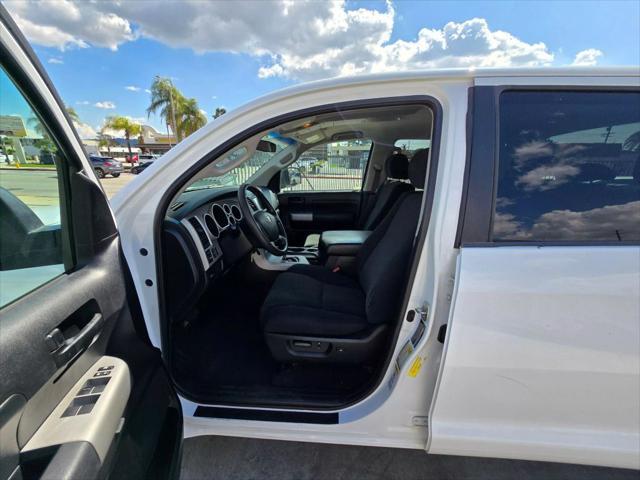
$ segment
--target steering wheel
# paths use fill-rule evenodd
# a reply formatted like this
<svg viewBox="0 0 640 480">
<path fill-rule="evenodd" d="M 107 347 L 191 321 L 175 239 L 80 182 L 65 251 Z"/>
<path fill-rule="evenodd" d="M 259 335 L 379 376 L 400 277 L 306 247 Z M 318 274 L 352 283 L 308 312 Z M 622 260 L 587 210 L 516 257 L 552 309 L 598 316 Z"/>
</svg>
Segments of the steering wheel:
<svg viewBox="0 0 640 480">
<path fill-rule="evenodd" d="M 258 187 L 248 184 L 244 184 L 240 186 L 238 193 L 238 201 L 243 217 L 243 223 L 248 229 L 252 242 L 256 248 L 263 248 L 275 255 L 282 256 L 286 254 L 288 247 L 288 243 L 286 231 L 275 209 L 263 193 Z M 257 206 L 247 195 L 249 192 L 254 195 L 259 203 Z"/>
</svg>

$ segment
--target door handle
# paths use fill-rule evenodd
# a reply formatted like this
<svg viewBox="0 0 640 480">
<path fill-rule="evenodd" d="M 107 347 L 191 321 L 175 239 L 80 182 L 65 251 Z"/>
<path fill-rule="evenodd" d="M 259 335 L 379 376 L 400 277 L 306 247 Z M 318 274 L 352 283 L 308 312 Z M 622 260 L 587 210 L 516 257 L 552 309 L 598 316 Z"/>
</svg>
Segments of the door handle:
<svg viewBox="0 0 640 480">
<path fill-rule="evenodd" d="M 50 353 L 54 360 L 57 367 L 60 368 L 68 363 L 79 354 L 86 350 L 91 344 L 96 336 L 101 332 L 104 322 L 104 316 L 100 313 L 95 313 L 86 325 L 76 334 L 66 339 L 59 328 L 57 328 L 50 332 L 46 337 L 46 341 L 50 349 Z"/>
</svg>

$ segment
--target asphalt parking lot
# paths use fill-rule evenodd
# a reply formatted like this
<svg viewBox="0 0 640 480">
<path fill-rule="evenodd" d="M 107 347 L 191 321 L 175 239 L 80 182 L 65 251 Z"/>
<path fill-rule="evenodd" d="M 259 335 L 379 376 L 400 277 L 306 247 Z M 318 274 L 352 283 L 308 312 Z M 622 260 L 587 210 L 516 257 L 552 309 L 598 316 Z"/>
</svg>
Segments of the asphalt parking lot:
<svg viewBox="0 0 640 480">
<path fill-rule="evenodd" d="M 6 169 L 4 168 L 0 170 L 0 187 L 6 188 L 24 201 L 28 205 L 44 206 L 53 204 L 57 205 L 59 200 L 57 186 L 55 170 L 40 170 L 24 168 L 22 169 Z M 134 179 L 137 176 L 129 173 L 122 173 L 118 178 L 108 177 L 101 179 L 101 183 L 108 197 L 111 198 L 123 187 Z"/>
<path fill-rule="evenodd" d="M 130 182 L 138 176 L 130 173 L 122 173 L 118 178 L 114 178 L 109 176 L 100 180 L 103 187 L 109 199 L 110 199 L 121 189 Z"/>
<path fill-rule="evenodd" d="M 373 480 L 530 480 L 638 480 L 638 471 L 551 463 L 436 455 L 429 455 L 419 450 L 409 450 L 373 447 L 365 447 L 210 436 L 187 439 L 184 444 L 181 480 L 196 480 L 213 479 L 236 480 L 258 479 L 269 480 Z"/>
</svg>

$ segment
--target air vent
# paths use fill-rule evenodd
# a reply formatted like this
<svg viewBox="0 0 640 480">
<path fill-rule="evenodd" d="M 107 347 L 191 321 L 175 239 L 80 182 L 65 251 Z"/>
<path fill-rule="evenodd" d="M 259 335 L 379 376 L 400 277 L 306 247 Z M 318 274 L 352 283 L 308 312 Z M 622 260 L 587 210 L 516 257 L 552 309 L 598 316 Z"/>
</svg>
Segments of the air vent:
<svg viewBox="0 0 640 480">
<path fill-rule="evenodd" d="M 176 202 L 169 207 L 170 210 L 175 212 L 176 211 L 180 209 L 186 203 L 182 202 Z"/>
<path fill-rule="evenodd" d="M 208 237 L 202 225 L 197 218 L 193 217 L 188 220 L 196 232 L 205 250 L 211 246 L 210 242 Z"/>
</svg>

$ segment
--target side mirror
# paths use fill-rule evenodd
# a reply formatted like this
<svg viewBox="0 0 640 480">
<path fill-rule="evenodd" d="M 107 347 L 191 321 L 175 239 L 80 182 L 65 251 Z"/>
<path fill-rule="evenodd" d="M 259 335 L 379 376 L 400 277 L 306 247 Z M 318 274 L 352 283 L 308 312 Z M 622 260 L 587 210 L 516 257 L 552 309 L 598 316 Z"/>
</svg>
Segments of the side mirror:
<svg viewBox="0 0 640 480">
<path fill-rule="evenodd" d="M 301 184 L 302 182 L 301 174 L 298 168 L 292 167 L 288 167 L 280 172 L 280 187 L 292 187 Z"/>
<path fill-rule="evenodd" d="M 256 146 L 257 151 L 271 153 L 275 153 L 277 149 L 277 145 L 272 142 L 265 140 L 259 140 L 257 147 Z"/>
</svg>

